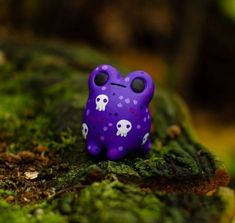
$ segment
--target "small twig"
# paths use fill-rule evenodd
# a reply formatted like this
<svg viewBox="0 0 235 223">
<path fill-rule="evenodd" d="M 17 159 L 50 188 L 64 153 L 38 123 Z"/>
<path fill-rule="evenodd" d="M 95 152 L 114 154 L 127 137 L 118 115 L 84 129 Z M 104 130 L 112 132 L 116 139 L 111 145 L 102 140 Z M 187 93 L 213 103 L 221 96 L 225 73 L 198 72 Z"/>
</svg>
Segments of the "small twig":
<svg viewBox="0 0 235 223">
<path fill-rule="evenodd" d="M 77 189 L 82 189 L 90 185 L 82 185 L 76 184 L 69 187 L 65 187 L 67 188 L 62 189 L 57 192 L 52 196 L 51 196 L 49 200 L 51 200 L 59 196 L 60 196 L 60 195 L 72 190 Z"/>
</svg>

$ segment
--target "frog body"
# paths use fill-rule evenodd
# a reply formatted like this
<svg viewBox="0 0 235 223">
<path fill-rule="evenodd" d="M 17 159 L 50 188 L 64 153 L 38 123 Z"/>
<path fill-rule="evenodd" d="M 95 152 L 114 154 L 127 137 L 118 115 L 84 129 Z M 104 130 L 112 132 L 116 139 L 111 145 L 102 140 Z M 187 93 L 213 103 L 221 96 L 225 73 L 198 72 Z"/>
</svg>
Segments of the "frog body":
<svg viewBox="0 0 235 223">
<path fill-rule="evenodd" d="M 149 109 L 149 105 L 154 93 L 154 83 L 151 77 L 144 71 L 135 71 L 129 74 L 125 77 L 122 77 L 118 71 L 114 67 L 105 64 L 99 66 L 92 71 L 89 77 L 88 83 L 89 87 L 89 96 L 84 110 L 82 126 L 82 135 L 86 142 L 87 149 L 90 154 L 94 156 L 98 156 L 105 151 L 108 160 L 118 160 L 130 153 L 136 151 L 145 153 L 149 151 L 151 143 L 150 144 L 149 134 L 151 126 L 151 119 Z"/>
</svg>

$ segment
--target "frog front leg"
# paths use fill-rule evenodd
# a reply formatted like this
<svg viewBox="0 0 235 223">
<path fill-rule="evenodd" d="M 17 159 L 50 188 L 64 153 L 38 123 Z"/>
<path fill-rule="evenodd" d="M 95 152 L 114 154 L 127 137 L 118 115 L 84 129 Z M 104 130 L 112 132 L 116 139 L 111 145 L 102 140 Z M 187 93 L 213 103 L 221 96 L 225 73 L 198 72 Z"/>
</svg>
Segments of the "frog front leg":
<svg viewBox="0 0 235 223">
<path fill-rule="evenodd" d="M 146 153 L 148 153 L 151 147 L 151 143 L 150 139 L 147 139 L 146 143 L 141 147 L 141 149 L 142 147 L 141 152 Z"/>
<path fill-rule="evenodd" d="M 109 148 L 107 148 L 107 158 L 110 160 L 118 160 L 124 157 L 125 155 L 126 157 L 127 151 L 123 146 L 113 146 Z"/>
<path fill-rule="evenodd" d="M 94 140 L 88 139 L 87 140 L 87 144 L 86 142 L 87 146 L 87 149 L 88 153 L 92 155 L 93 156 L 97 156 L 101 154 L 101 147 L 99 143 Z"/>
</svg>

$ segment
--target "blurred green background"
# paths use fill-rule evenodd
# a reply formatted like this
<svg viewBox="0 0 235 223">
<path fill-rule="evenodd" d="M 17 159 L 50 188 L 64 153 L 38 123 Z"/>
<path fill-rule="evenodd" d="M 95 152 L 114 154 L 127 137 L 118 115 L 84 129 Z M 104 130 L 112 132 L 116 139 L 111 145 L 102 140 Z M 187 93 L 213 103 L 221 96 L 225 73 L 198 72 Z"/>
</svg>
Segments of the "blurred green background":
<svg viewBox="0 0 235 223">
<path fill-rule="evenodd" d="M 176 90 L 187 102 L 191 111 L 193 120 L 201 142 L 210 148 L 224 160 L 231 174 L 235 176 L 235 94 L 234 90 L 235 80 L 234 68 L 235 56 L 235 0 L 150 0 L 146 1 L 134 0 L 121 0 L 117 1 L 109 0 L 96 0 L 92 1 L 82 0 L 0 0 L 0 40 L 10 38 L 21 40 L 34 39 L 49 39 L 89 45 L 108 55 L 112 56 L 121 66 L 125 66 L 131 69 L 144 69 L 152 75 L 158 85 Z M 4 55 L 0 50 L 0 66 L 4 59 Z M 235 186 L 235 182 L 232 178 L 232 185 Z"/>
</svg>

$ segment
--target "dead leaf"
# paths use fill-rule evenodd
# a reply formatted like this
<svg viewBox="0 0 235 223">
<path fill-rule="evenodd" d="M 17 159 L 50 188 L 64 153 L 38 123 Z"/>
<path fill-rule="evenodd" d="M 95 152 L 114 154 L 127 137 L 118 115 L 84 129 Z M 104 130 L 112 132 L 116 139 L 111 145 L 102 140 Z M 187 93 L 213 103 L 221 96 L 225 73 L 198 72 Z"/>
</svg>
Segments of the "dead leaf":
<svg viewBox="0 0 235 223">
<path fill-rule="evenodd" d="M 34 171 L 32 172 L 25 172 L 24 174 L 26 179 L 32 180 L 37 178 L 39 174 L 39 172 L 38 171 Z"/>
</svg>

